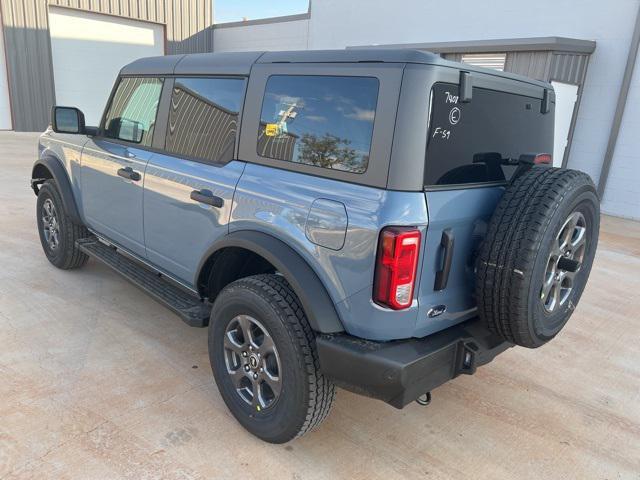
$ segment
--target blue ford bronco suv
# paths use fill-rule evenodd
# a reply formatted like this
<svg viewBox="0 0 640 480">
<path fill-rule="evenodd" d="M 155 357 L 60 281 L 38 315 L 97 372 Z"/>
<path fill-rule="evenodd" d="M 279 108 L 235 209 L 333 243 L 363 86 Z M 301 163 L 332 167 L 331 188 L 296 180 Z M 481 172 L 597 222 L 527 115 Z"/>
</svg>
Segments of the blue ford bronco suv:
<svg viewBox="0 0 640 480">
<path fill-rule="evenodd" d="M 330 411 L 337 386 L 384 401 L 398 409 L 415 400 L 428 404 L 431 390 L 461 374 L 470 374 L 511 346 L 540 347 L 559 333 L 576 307 L 592 266 L 599 233 L 599 201 L 591 179 L 584 173 L 552 167 L 555 95 L 549 83 L 447 61 L 419 50 L 365 50 L 190 54 L 140 59 L 122 68 L 98 127 L 86 126 L 83 114 L 77 108 L 54 106 L 50 127 L 42 134 L 30 184 L 37 195 L 37 224 L 45 256 L 59 269 L 81 268 L 90 256 L 106 264 L 176 312 L 189 326 L 207 327 L 211 366 L 219 391 L 230 411 L 248 431 L 269 442 L 284 443 L 318 426 Z"/>
</svg>

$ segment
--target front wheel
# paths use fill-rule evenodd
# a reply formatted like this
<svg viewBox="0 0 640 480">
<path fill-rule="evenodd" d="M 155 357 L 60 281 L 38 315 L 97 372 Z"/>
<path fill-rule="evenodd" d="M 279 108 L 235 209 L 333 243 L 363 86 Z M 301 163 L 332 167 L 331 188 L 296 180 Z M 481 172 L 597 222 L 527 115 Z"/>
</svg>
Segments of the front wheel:
<svg viewBox="0 0 640 480">
<path fill-rule="evenodd" d="M 267 442 L 284 443 L 311 430 L 322 422 L 329 412 L 335 396 L 335 387 L 320 371 L 314 335 L 296 296 L 284 278 L 278 275 L 256 275 L 233 282 L 220 293 L 213 305 L 209 330 L 209 354 L 214 377 L 222 397 L 230 411 L 248 431 Z"/>
<path fill-rule="evenodd" d="M 76 241 L 89 235 L 88 230 L 83 226 L 74 223 L 65 210 L 63 202 L 55 181 L 50 179 L 45 181 L 39 189 L 37 200 L 37 218 L 39 235 L 43 250 L 49 261 L 55 266 L 61 269 L 73 269 L 81 267 L 87 262 L 88 258 L 76 245 Z"/>
</svg>

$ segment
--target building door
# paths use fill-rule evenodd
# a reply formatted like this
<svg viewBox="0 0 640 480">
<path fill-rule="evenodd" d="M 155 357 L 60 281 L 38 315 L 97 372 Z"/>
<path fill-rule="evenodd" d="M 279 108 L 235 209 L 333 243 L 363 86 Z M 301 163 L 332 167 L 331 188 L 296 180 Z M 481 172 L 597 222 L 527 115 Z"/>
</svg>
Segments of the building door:
<svg viewBox="0 0 640 480">
<path fill-rule="evenodd" d="M 79 107 L 85 115 L 87 125 L 98 125 L 109 94 L 119 71 L 125 65 L 138 58 L 164 54 L 164 25 L 101 14 L 58 7 L 49 7 L 49 23 L 55 86 L 56 104 L 61 105 L 69 105 Z"/>
<path fill-rule="evenodd" d="M 562 166 L 564 154 L 567 145 L 569 132 L 578 93 L 578 86 L 576 85 L 552 81 L 556 97 L 555 118 L 554 141 L 553 164 L 556 168 Z"/>
</svg>

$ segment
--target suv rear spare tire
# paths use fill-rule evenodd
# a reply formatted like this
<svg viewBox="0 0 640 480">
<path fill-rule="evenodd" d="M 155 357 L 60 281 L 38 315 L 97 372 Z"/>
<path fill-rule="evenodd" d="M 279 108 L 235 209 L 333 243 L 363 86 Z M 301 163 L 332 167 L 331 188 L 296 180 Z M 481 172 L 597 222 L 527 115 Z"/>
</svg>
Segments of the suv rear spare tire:
<svg viewBox="0 0 640 480">
<path fill-rule="evenodd" d="M 539 347 L 554 337 L 564 326 L 578 303 L 591 269 L 597 245 L 599 230 L 599 200 L 593 183 L 588 175 L 579 171 L 538 166 L 529 170 L 508 186 L 492 217 L 477 260 L 477 279 L 476 290 L 479 314 L 491 329 L 512 343 L 531 348 Z"/>
</svg>

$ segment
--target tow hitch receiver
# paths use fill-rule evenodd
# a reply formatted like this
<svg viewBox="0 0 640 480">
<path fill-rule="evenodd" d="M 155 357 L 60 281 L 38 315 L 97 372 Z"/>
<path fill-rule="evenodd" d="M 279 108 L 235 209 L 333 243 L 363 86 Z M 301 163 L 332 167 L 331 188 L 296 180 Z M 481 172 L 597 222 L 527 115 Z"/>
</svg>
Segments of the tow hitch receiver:
<svg viewBox="0 0 640 480">
<path fill-rule="evenodd" d="M 423 406 L 428 406 L 431 402 L 431 392 L 426 392 L 418 397 L 415 402 Z"/>
</svg>

